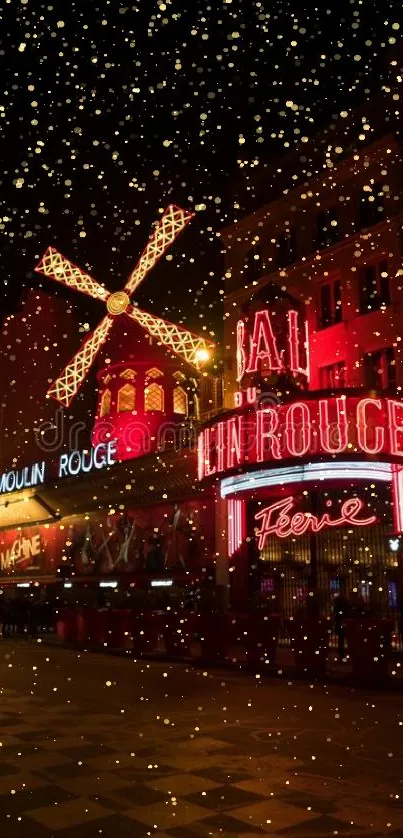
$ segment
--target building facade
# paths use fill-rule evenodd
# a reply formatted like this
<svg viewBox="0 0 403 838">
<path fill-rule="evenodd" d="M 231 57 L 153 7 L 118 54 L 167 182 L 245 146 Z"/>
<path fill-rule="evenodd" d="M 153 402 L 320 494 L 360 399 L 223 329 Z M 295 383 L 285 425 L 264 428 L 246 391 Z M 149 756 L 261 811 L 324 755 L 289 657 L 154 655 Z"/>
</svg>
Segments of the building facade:
<svg viewBox="0 0 403 838">
<path fill-rule="evenodd" d="M 0 590 L 13 597 L 21 587 L 28 596 L 50 595 L 82 602 L 83 590 L 95 603 L 97 590 L 111 585 L 115 603 L 129 605 L 133 599 L 148 604 L 160 584 L 162 592 L 183 596 L 190 587 L 214 587 L 214 501 L 211 492 L 197 484 L 196 430 L 200 412 L 206 414 L 215 407 L 217 385 L 213 377 L 199 373 L 148 337 L 134 322 L 111 337 L 99 355 L 98 371 L 84 386 L 71 408 L 63 409 L 45 395 L 50 382 L 62 365 L 54 350 L 58 333 L 65 330 L 71 338 L 65 357 L 76 340 L 75 322 L 69 311 L 52 294 L 30 292 L 18 311 L 4 321 L 2 332 L 2 356 L 9 383 L 3 399 L 2 467 L 0 471 Z"/>
<path fill-rule="evenodd" d="M 316 175 L 299 161 L 297 186 L 284 189 L 273 201 L 261 205 L 222 232 L 226 260 L 224 412 L 206 424 L 199 436 L 199 477 L 203 485 L 216 487 L 218 576 L 230 586 L 232 607 L 243 610 L 258 600 L 292 617 L 314 591 L 321 610 L 331 614 L 333 597 L 339 592 L 375 613 L 398 616 L 400 606 L 401 498 L 401 469 L 403 462 L 403 375 L 402 196 L 403 162 L 398 138 L 377 104 L 375 122 L 360 111 L 351 130 L 339 128 L 316 144 Z M 282 160 L 282 168 L 291 180 L 295 156 Z M 264 194 L 264 182 L 254 192 Z"/>
</svg>

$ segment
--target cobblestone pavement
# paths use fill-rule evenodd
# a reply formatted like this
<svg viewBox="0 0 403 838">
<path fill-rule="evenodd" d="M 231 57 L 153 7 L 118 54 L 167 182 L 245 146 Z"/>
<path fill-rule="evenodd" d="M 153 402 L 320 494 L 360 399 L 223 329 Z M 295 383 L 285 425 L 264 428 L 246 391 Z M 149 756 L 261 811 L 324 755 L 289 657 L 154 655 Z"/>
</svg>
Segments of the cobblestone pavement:
<svg viewBox="0 0 403 838">
<path fill-rule="evenodd" d="M 6 641 L 0 645 L 0 836 L 15 838 L 135 838 L 142 836 L 193 838 L 200 836 L 295 836 L 299 838 L 314 836 L 403 836 L 403 707 L 400 695 L 272 680 L 225 672 L 190 669 L 182 665 L 152 663 L 46 647 L 38 643 Z"/>
</svg>

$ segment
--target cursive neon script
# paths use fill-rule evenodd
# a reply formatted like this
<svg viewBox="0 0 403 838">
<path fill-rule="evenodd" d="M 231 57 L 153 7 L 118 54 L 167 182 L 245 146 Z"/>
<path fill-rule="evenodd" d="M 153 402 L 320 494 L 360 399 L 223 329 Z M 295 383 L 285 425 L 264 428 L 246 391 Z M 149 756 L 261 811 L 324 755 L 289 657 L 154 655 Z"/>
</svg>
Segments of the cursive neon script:
<svg viewBox="0 0 403 838">
<path fill-rule="evenodd" d="M 261 528 L 255 531 L 258 541 L 258 549 L 262 551 L 269 535 L 275 535 L 282 538 L 292 535 L 301 535 L 309 531 L 316 533 L 327 527 L 338 527 L 343 525 L 366 526 L 373 524 L 378 520 L 374 514 L 366 518 L 358 518 L 364 507 L 364 502 L 358 498 L 351 498 L 344 501 L 341 507 L 339 518 L 331 519 L 328 512 L 319 517 L 309 513 L 304 513 L 300 511 L 290 514 L 295 505 L 295 499 L 292 495 L 282 500 L 277 502 L 265 508 L 255 515 L 255 521 L 261 521 Z"/>
</svg>

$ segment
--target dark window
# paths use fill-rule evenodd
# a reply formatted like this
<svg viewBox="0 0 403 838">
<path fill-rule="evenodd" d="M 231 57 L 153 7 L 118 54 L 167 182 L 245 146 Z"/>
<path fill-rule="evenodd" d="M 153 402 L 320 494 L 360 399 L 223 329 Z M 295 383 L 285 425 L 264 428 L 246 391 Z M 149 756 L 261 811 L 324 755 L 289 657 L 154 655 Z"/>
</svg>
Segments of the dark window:
<svg viewBox="0 0 403 838">
<path fill-rule="evenodd" d="M 317 218 L 317 233 L 316 240 L 318 249 L 322 249 L 333 244 L 338 241 L 340 237 L 340 233 L 338 225 L 338 216 L 336 208 L 331 207 L 320 212 Z"/>
<path fill-rule="evenodd" d="M 390 290 L 388 268 L 387 260 L 384 259 L 376 263 L 361 267 L 359 274 L 359 297 L 360 313 L 364 314 L 368 312 L 378 310 L 383 306 L 389 305 L 391 301 L 390 296 Z"/>
<path fill-rule="evenodd" d="M 320 368 L 320 385 L 321 389 L 331 389 L 344 388 L 346 381 L 346 371 L 345 362 L 342 361 L 335 364 L 323 367 Z"/>
<path fill-rule="evenodd" d="M 366 228 L 381 221 L 385 217 L 384 194 L 380 181 L 366 187 L 361 191 L 359 209 L 359 213 L 360 227 Z"/>
<path fill-rule="evenodd" d="M 247 252 L 246 256 L 245 267 L 246 271 L 247 279 L 252 280 L 257 278 L 261 276 L 263 272 L 263 266 L 261 252 L 261 246 L 256 245 Z"/>
<path fill-rule="evenodd" d="M 398 595 L 397 588 L 397 584 L 394 580 L 388 583 L 388 604 L 390 608 L 397 609 L 399 600 Z"/>
<path fill-rule="evenodd" d="M 336 279 L 330 282 L 324 283 L 320 286 L 319 297 L 319 319 L 318 327 L 322 329 L 334 324 L 341 322 L 342 316 L 341 291 L 341 286 L 340 279 Z"/>
<path fill-rule="evenodd" d="M 364 381 L 365 387 L 379 391 L 384 390 L 392 390 L 396 388 L 396 375 L 395 352 L 393 346 L 382 350 L 364 354 Z"/>
<path fill-rule="evenodd" d="M 277 256 L 277 265 L 280 267 L 289 265 L 296 261 L 297 257 L 296 240 L 296 232 L 295 228 L 290 228 L 283 231 L 279 236 L 277 244 L 278 251 Z"/>
</svg>

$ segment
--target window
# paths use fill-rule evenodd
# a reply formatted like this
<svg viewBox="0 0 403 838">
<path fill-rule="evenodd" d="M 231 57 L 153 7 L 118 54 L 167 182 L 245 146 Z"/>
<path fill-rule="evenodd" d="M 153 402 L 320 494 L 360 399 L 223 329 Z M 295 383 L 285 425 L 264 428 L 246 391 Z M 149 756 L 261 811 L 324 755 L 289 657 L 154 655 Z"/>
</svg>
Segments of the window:
<svg viewBox="0 0 403 838">
<path fill-rule="evenodd" d="M 157 368 L 156 367 L 149 369 L 146 373 L 146 378 L 148 378 L 155 379 L 163 376 L 163 372 Z"/>
<path fill-rule="evenodd" d="M 127 380 L 132 380 L 136 377 L 136 372 L 132 369 L 126 369 L 120 373 L 120 378 Z"/>
<path fill-rule="evenodd" d="M 101 398 L 100 407 L 100 417 L 102 417 L 109 414 L 111 406 L 111 391 L 107 388 L 103 393 Z"/>
<path fill-rule="evenodd" d="M 341 322 L 342 316 L 341 287 L 340 279 L 336 279 L 321 285 L 319 291 L 319 308 L 318 327 L 322 329 L 337 323 Z"/>
<path fill-rule="evenodd" d="M 174 372 L 172 378 L 173 376 L 174 381 L 179 384 L 180 382 L 184 382 L 186 379 L 186 377 L 183 372 L 182 372 L 178 370 Z"/>
<path fill-rule="evenodd" d="M 135 398 L 136 392 L 134 386 L 127 384 L 118 390 L 118 399 L 117 408 L 118 412 L 122 412 L 133 411 L 135 408 Z"/>
<path fill-rule="evenodd" d="M 338 241 L 340 237 L 340 233 L 338 225 L 338 216 L 336 208 L 331 207 L 321 211 L 317 217 L 317 233 L 316 240 L 318 249 L 322 249 L 333 244 Z"/>
<path fill-rule="evenodd" d="M 396 374 L 395 351 L 393 347 L 389 347 L 375 352 L 364 354 L 364 383 L 367 388 L 379 391 L 384 390 L 392 390 L 396 388 Z"/>
<path fill-rule="evenodd" d="M 164 390 L 162 385 L 157 383 L 154 379 L 160 378 L 164 375 L 160 369 L 153 367 L 148 370 L 145 376 L 146 380 L 146 384 L 144 392 L 145 406 L 145 411 L 164 411 Z M 151 383 L 147 383 L 149 379 L 153 379 Z"/>
<path fill-rule="evenodd" d="M 145 387 L 145 411 L 157 411 L 164 412 L 164 390 L 162 386 L 154 381 L 150 384 Z"/>
<path fill-rule="evenodd" d="M 289 265 L 296 261 L 297 257 L 296 238 L 296 228 L 288 228 L 279 235 L 277 246 L 278 250 L 277 257 L 277 265 L 281 267 Z"/>
<path fill-rule="evenodd" d="M 360 313 L 364 314 L 368 312 L 378 310 L 383 306 L 389 305 L 391 302 L 387 259 L 384 259 L 376 263 L 370 265 L 362 266 L 359 273 L 359 301 Z"/>
<path fill-rule="evenodd" d="M 346 383 L 346 372 L 345 361 L 319 368 L 320 378 L 320 385 L 321 389 L 333 389 L 344 388 Z"/>
<path fill-rule="evenodd" d="M 188 397 L 186 391 L 179 385 L 173 388 L 173 412 L 182 415 L 187 416 L 188 412 Z"/>
<path fill-rule="evenodd" d="M 263 271 L 263 265 L 261 253 L 261 247 L 258 245 L 256 245 L 248 251 L 246 255 L 245 268 L 247 280 L 251 280 L 256 279 L 262 275 Z"/>
<path fill-rule="evenodd" d="M 365 228 L 377 223 L 385 217 L 384 198 L 384 193 L 380 181 L 366 186 L 362 190 L 360 197 L 359 210 L 359 215 L 360 227 Z"/>
</svg>

